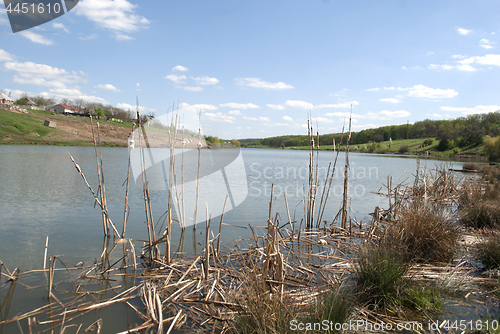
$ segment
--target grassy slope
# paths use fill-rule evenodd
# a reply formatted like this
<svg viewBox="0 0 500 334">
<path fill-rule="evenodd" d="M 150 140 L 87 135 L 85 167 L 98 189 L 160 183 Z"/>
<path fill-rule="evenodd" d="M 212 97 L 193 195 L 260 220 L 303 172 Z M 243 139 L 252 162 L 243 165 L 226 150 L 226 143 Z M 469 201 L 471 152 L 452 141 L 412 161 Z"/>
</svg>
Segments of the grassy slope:
<svg viewBox="0 0 500 334">
<path fill-rule="evenodd" d="M 57 141 L 46 137 L 51 133 L 58 134 L 64 133 L 56 128 L 44 126 L 44 119 L 35 115 L 52 115 L 52 111 L 29 110 L 33 114 L 28 114 L 11 112 L 4 108 L 0 108 L 0 144 L 33 144 L 48 145 L 71 146 L 94 146 L 90 142 L 70 140 L 71 141 Z M 109 123 L 118 126 L 128 128 L 132 128 L 132 123 L 118 123 L 101 120 L 100 123 Z M 74 121 L 90 123 L 90 118 L 75 117 Z M 38 133 L 40 137 L 31 136 L 32 133 Z M 112 146 L 113 144 L 108 144 Z"/>
<path fill-rule="evenodd" d="M 453 150 L 442 151 L 438 151 L 437 148 L 439 141 L 434 138 L 429 139 L 433 139 L 433 144 L 425 147 L 421 147 L 423 142 L 428 138 L 422 138 L 424 139 L 393 140 L 392 144 L 388 141 L 381 142 L 380 144 L 390 147 L 388 154 L 397 154 L 401 146 L 405 145 L 409 145 L 409 154 L 415 154 L 416 152 L 423 153 L 429 150 L 429 154 L 447 156 L 454 155 Z M 474 147 L 465 147 L 461 149 L 459 154 L 464 155 L 483 155 L 482 145 Z M 350 145 L 350 151 L 361 151 L 367 144 L 360 144 L 356 145 Z M 320 146 L 320 150 L 332 150 L 334 145 L 326 145 Z M 264 145 L 250 145 L 247 147 L 258 148 L 272 148 Z M 309 146 L 298 146 L 294 149 L 308 150 Z M 341 150 L 345 150 L 346 145 L 341 145 Z M 292 149 L 291 147 L 286 149 Z"/>
</svg>

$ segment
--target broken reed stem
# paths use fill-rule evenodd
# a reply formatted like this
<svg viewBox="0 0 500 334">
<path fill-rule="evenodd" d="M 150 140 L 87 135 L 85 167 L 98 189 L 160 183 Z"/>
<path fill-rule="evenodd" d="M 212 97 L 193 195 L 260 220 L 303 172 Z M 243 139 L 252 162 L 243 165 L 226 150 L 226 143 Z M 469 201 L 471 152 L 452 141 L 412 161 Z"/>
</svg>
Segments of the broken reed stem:
<svg viewBox="0 0 500 334">
<path fill-rule="evenodd" d="M 47 254 L 48 250 L 49 236 L 47 236 L 46 239 L 44 255 L 43 269 L 44 271 L 46 270 Z"/>
<path fill-rule="evenodd" d="M 68 153 L 75 167 L 87 186 L 91 192 L 93 196 L 95 201 L 99 206 L 101 210 L 106 217 L 111 226 L 114 230 L 117 236 L 119 236 L 119 234 L 114 224 L 109 217 L 107 210 L 107 208 L 104 208 L 101 202 L 92 188 L 88 182 L 83 172 L 72 156 L 72 155 Z"/>
<path fill-rule="evenodd" d="M 294 235 L 294 225 L 291 219 L 288 202 L 286 195 L 286 191 L 284 191 L 284 198 L 286 206 L 287 213 L 288 219 L 288 223 L 290 224 L 291 232 L 292 230 L 292 235 Z"/>
<path fill-rule="evenodd" d="M 209 233 L 210 229 L 210 222 L 211 218 L 209 215 L 208 207 L 208 203 L 206 203 L 206 214 L 207 218 L 206 223 L 206 239 L 205 254 L 204 279 L 206 280 L 208 279 L 209 269 L 209 264 L 210 246 L 209 237 L 210 237 Z"/>
<path fill-rule="evenodd" d="M 221 230 L 224 216 L 225 212 L 226 205 L 227 203 L 228 195 L 226 195 L 226 196 L 223 208 L 219 225 L 219 232 L 217 240 L 217 256 L 221 255 L 220 254 L 220 250 L 221 234 Z"/>
</svg>

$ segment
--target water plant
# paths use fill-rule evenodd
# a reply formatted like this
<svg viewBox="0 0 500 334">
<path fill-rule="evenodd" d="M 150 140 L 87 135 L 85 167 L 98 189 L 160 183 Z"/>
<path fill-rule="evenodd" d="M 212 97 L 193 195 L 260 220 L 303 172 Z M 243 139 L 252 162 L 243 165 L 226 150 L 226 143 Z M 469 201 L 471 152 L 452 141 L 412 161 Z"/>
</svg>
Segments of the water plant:
<svg viewBox="0 0 500 334">
<path fill-rule="evenodd" d="M 477 252 L 477 256 L 480 261 L 485 267 L 487 269 L 500 269 L 500 235 L 496 234 L 487 238 L 482 242 L 478 245 Z"/>
</svg>

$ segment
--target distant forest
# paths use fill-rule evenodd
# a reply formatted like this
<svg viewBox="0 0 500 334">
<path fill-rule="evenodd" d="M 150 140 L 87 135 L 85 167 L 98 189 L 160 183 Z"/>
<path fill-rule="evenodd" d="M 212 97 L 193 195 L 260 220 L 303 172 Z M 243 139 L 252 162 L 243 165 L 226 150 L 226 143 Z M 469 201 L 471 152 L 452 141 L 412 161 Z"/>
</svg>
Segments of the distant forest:
<svg viewBox="0 0 500 334">
<path fill-rule="evenodd" d="M 373 142 L 379 142 L 391 140 L 408 139 L 435 138 L 450 146 L 462 147 L 482 144 L 486 135 L 493 137 L 500 135 L 500 111 L 490 113 L 470 115 L 466 117 L 462 117 L 452 120 L 430 120 L 428 119 L 411 124 L 395 125 L 363 130 L 358 132 L 352 132 L 351 140 L 351 144 L 363 144 Z M 261 145 L 272 147 L 292 147 L 307 146 L 309 142 L 307 135 L 288 135 L 261 139 L 246 139 L 240 140 L 242 146 L 246 147 L 250 146 Z M 333 145 L 333 138 L 336 144 L 345 144 L 347 135 L 339 133 L 334 134 L 320 134 L 319 142 L 320 146 L 329 145 Z"/>
</svg>

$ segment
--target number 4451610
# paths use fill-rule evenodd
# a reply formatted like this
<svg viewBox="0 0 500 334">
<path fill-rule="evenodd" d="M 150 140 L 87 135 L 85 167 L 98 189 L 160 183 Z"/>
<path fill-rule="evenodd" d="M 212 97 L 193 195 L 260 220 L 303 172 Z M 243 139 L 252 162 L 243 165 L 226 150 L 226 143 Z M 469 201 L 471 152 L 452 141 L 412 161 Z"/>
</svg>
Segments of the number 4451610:
<svg viewBox="0 0 500 334">
<path fill-rule="evenodd" d="M 48 4 L 38 3 L 39 4 L 31 3 L 18 3 L 13 6 L 10 2 L 6 8 L 6 12 L 9 14 L 13 13 L 18 14 L 39 14 L 48 13 L 48 14 L 61 12 L 62 9 L 59 3 Z"/>
</svg>

